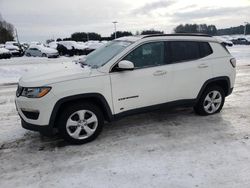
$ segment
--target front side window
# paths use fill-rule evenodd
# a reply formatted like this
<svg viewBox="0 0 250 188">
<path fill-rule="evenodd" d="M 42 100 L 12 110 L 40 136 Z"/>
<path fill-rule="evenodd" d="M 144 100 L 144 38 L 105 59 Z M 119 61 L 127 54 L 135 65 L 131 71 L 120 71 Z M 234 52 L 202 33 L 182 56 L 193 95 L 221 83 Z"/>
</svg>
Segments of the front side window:
<svg viewBox="0 0 250 188">
<path fill-rule="evenodd" d="M 127 60 L 133 62 L 135 67 L 136 68 L 140 68 L 154 66 L 161 65 L 165 64 L 164 51 L 164 42 L 153 42 L 151 43 L 143 44 L 128 54 L 123 60 Z"/>
</svg>

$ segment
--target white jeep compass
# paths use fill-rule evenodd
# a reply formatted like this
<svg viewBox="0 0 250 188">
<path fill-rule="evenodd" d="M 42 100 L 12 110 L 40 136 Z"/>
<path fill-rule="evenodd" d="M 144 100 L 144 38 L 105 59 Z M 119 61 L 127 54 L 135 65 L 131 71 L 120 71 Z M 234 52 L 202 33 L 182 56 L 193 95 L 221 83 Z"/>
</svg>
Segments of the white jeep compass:
<svg viewBox="0 0 250 188">
<path fill-rule="evenodd" d="M 21 118 L 23 127 L 30 130 L 38 131 L 44 134 L 50 134 L 56 130 L 66 140 L 74 144 L 80 144 L 88 142 L 96 138 L 101 131 L 105 121 L 111 121 L 124 116 L 156 109 L 165 106 L 171 107 L 178 106 L 193 106 L 196 113 L 202 115 L 211 115 L 220 112 L 224 103 L 225 97 L 232 93 L 236 72 L 235 68 L 236 62 L 220 41 L 208 35 L 180 34 L 169 34 L 167 35 L 154 35 L 125 37 L 117 39 L 89 54 L 82 63 L 62 63 L 55 67 L 51 66 L 46 70 L 41 70 L 23 76 L 20 80 L 16 95 L 16 107 Z"/>
</svg>

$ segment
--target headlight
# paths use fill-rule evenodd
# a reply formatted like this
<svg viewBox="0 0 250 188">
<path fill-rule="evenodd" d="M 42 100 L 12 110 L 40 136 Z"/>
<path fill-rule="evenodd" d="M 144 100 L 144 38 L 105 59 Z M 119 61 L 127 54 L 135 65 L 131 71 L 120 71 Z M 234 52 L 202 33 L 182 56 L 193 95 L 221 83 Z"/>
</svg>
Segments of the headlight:
<svg viewBox="0 0 250 188">
<path fill-rule="evenodd" d="M 29 88 L 25 88 L 25 86 L 22 90 L 20 97 L 21 96 L 22 96 L 30 98 L 40 98 L 46 95 L 51 89 L 51 87 L 45 87 Z"/>
</svg>

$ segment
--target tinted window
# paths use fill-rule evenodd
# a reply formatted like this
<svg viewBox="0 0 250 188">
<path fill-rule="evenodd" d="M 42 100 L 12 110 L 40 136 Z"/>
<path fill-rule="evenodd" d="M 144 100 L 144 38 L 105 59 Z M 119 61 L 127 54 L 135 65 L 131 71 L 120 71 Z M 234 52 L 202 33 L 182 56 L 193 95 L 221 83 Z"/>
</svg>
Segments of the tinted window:
<svg viewBox="0 0 250 188">
<path fill-rule="evenodd" d="M 200 50 L 200 58 L 206 57 L 207 56 L 213 53 L 211 48 L 209 44 L 206 42 L 199 42 Z"/>
<path fill-rule="evenodd" d="M 180 62 L 185 61 L 195 60 L 210 55 L 212 52 L 212 50 L 210 46 L 207 42 L 203 42 L 185 41 L 172 41 L 168 43 L 169 55 L 170 63 Z"/>
<path fill-rule="evenodd" d="M 154 43 L 150 43 L 144 44 L 134 50 L 125 57 L 124 60 L 127 60 L 133 62 L 135 67 L 137 68 L 153 66 L 165 64 L 164 59 L 164 42 L 152 42 Z"/>
<path fill-rule="evenodd" d="M 36 48 L 30 48 L 30 50 L 39 50 Z"/>
<path fill-rule="evenodd" d="M 200 57 L 199 52 L 199 44 L 198 46 L 197 42 L 181 41 L 180 41 L 173 41 L 172 43 L 171 41 L 169 45 L 171 57 L 171 62 L 179 62 L 184 61 L 197 59 Z"/>
</svg>

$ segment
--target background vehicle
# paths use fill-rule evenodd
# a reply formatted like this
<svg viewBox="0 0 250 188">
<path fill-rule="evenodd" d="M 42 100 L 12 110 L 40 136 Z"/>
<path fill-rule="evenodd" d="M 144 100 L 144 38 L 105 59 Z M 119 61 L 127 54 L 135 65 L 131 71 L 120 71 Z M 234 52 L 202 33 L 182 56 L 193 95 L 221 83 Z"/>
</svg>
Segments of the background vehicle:
<svg viewBox="0 0 250 188">
<path fill-rule="evenodd" d="M 214 37 L 218 40 L 222 42 L 220 43 L 222 43 L 226 46 L 231 46 L 229 47 L 233 46 L 233 42 L 225 37 L 217 36 Z"/>
<path fill-rule="evenodd" d="M 52 43 L 51 41 L 48 45 L 49 48 L 57 49 L 58 43 L 59 42 L 54 41 Z"/>
<path fill-rule="evenodd" d="M 86 47 L 85 51 L 85 55 L 89 54 L 90 53 L 104 45 L 106 42 L 104 43 L 97 41 L 89 41 L 85 43 Z"/>
<path fill-rule="evenodd" d="M 74 41 L 60 41 L 59 43 L 58 41 L 57 49 L 60 55 L 67 55 L 71 56 L 76 55 L 85 55 L 85 51 L 86 47 L 84 44 L 80 44 Z"/>
<path fill-rule="evenodd" d="M 11 54 L 10 51 L 4 48 L 1 48 L 0 46 L 0 59 L 9 58 L 11 58 Z"/>
<path fill-rule="evenodd" d="M 9 50 L 13 57 L 14 56 L 23 56 L 24 52 L 24 51 L 21 45 L 18 43 L 14 41 L 9 41 L 5 43 L 5 48 Z"/>
<path fill-rule="evenodd" d="M 198 115 L 211 115 L 220 112 L 224 104 L 225 97 L 231 94 L 234 86 L 236 71 L 236 61 L 222 44 L 216 39 L 207 35 L 179 34 L 155 35 L 125 37 L 117 39 L 96 50 L 81 60 L 82 64 L 63 64 L 23 76 L 20 80 L 17 91 L 16 104 L 18 112 L 21 117 L 23 127 L 30 130 L 40 131 L 45 134 L 51 133 L 54 129 L 58 130 L 61 136 L 70 143 L 79 144 L 91 141 L 99 135 L 105 121 L 111 121 L 132 114 L 158 109 L 162 107 L 187 106 L 192 106 Z"/>
<path fill-rule="evenodd" d="M 25 54 L 26 56 L 43 57 L 53 57 L 55 58 L 59 56 L 59 54 L 57 50 L 43 46 L 44 45 L 30 45 L 30 47 L 26 50 Z"/>
<path fill-rule="evenodd" d="M 245 38 L 236 38 L 238 39 L 234 39 L 232 40 L 233 44 L 238 45 L 250 45 L 250 41 L 249 41 Z"/>
</svg>

